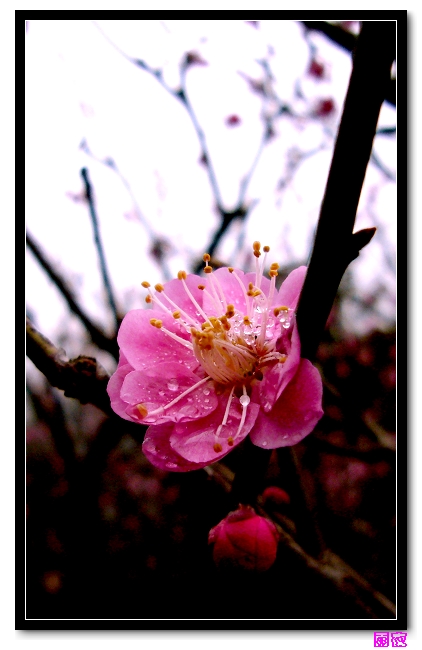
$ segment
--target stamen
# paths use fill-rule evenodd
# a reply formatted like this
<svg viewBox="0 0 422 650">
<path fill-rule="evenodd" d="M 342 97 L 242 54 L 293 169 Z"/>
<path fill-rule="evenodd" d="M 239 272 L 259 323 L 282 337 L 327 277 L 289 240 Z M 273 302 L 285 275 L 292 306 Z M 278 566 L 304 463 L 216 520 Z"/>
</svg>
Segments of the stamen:
<svg viewBox="0 0 422 650">
<path fill-rule="evenodd" d="M 150 416 L 164 411 L 172 406 L 178 402 L 184 397 L 193 391 L 198 387 L 207 381 L 211 379 L 211 377 L 207 376 L 187 389 L 169 403 L 154 410 L 147 413 L 149 417 Z M 138 405 L 137 407 L 140 411 L 139 407 L 143 405 Z M 144 408 L 145 412 L 146 410 L 145 406 Z"/>
<path fill-rule="evenodd" d="M 191 342 L 187 341 L 181 337 L 162 326 L 162 321 L 158 319 L 152 318 L 150 320 L 150 324 L 159 329 L 167 335 L 176 341 L 193 351 L 193 346 Z"/>
<path fill-rule="evenodd" d="M 215 434 L 217 439 L 218 438 L 220 434 L 222 427 L 226 425 L 233 397 L 234 389 L 235 387 L 233 386 L 230 393 L 222 422 L 217 429 L 216 434 Z M 215 450 L 215 445 L 214 448 Z"/>
<path fill-rule="evenodd" d="M 236 433 L 234 439 L 236 439 L 240 433 L 245 421 L 247 412 L 247 408 L 250 402 L 250 399 L 247 393 L 245 385 L 243 385 L 243 394 L 240 398 L 239 400 L 242 406 L 242 414 L 240 422 Z"/>
<path fill-rule="evenodd" d="M 205 321 L 209 320 L 207 315 L 206 314 L 195 299 L 191 292 L 190 291 L 185 281 L 185 278 L 180 278 L 184 287 L 185 290 L 188 296 L 195 307 L 204 319 Z"/>
<path fill-rule="evenodd" d="M 217 289 L 220 295 L 221 302 L 223 305 L 225 311 L 227 308 L 227 304 L 223 290 L 219 281 L 216 275 L 213 274 L 210 278 L 210 280 L 216 283 Z"/>
</svg>

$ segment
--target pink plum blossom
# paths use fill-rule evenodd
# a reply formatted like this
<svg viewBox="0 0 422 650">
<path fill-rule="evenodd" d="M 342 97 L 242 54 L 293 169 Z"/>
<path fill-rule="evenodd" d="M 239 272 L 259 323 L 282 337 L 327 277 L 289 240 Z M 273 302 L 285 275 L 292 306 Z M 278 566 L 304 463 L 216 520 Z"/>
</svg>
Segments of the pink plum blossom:
<svg viewBox="0 0 422 650">
<path fill-rule="evenodd" d="M 209 532 L 208 543 L 213 545 L 213 560 L 218 567 L 235 568 L 241 568 L 251 571 L 262 572 L 268 570 L 273 564 L 276 558 L 279 535 L 275 525 L 265 518 L 257 515 L 252 507 L 240 505 L 239 509 L 230 513 Z"/>
<path fill-rule="evenodd" d="M 204 277 L 179 271 L 178 278 L 152 289 L 146 281 L 142 285 L 149 290 L 146 300 L 153 308 L 130 311 L 123 320 L 118 335 L 120 354 L 118 368 L 109 381 L 108 390 L 113 410 L 124 419 L 149 425 L 143 444 L 143 452 L 153 464 L 162 469 L 182 472 L 202 468 L 224 457 L 248 435 L 255 446 L 270 449 L 296 444 L 312 431 L 322 415 L 322 384 L 319 372 L 308 360 L 300 358 L 300 343 L 295 318 L 295 311 L 307 268 L 303 266 L 291 272 L 278 291 L 275 282 L 278 264 L 271 264 L 268 278 L 263 275 L 269 247 L 264 247 L 264 258 L 260 263 L 261 245 L 254 242 L 255 273 L 246 273 L 230 267 L 213 270 L 209 263 L 209 255 L 204 255 Z"/>
</svg>

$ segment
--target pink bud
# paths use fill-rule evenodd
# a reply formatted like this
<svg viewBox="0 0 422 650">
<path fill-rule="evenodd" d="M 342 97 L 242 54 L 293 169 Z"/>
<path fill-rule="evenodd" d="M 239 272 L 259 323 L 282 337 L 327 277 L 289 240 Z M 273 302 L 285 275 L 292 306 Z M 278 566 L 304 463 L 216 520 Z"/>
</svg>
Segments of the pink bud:
<svg viewBox="0 0 422 650">
<path fill-rule="evenodd" d="M 282 489 L 276 486 L 268 486 L 264 491 L 262 495 L 263 502 L 264 504 L 268 502 L 272 505 L 290 504 L 290 498 L 288 494 Z"/>
<path fill-rule="evenodd" d="M 238 510 L 232 512 L 211 530 L 209 534 L 208 542 L 214 544 L 213 557 L 215 565 L 225 567 L 235 567 L 258 572 L 266 571 L 272 566 L 276 558 L 278 539 L 278 533 L 274 524 L 265 518 L 257 515 L 252 507 L 240 505 Z"/>
<path fill-rule="evenodd" d="M 312 59 L 308 69 L 308 74 L 318 79 L 322 79 L 324 77 L 325 71 L 324 65 L 316 60 L 317 59 Z"/>
<path fill-rule="evenodd" d="M 227 117 L 225 121 L 226 125 L 232 127 L 240 125 L 241 121 L 240 117 L 238 115 L 232 114 Z"/>
<path fill-rule="evenodd" d="M 319 100 L 319 101 L 314 109 L 313 113 L 315 117 L 326 117 L 331 114 L 332 114 L 335 109 L 335 104 L 332 98 L 323 99 Z"/>
</svg>

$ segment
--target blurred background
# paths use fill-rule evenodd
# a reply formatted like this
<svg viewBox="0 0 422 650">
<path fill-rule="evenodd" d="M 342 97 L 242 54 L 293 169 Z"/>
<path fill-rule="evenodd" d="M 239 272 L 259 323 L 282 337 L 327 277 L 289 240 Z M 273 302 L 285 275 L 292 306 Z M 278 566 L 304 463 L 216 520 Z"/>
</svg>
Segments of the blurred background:
<svg viewBox="0 0 422 650">
<path fill-rule="evenodd" d="M 110 375 L 117 365 L 111 353 L 93 344 L 85 328 L 33 252 L 40 251 L 48 267 L 65 279 L 83 313 L 112 340 L 115 335 L 115 319 L 101 270 L 82 170 L 87 170 L 118 317 L 145 304 L 141 281 L 162 282 L 174 277 L 181 268 L 194 272 L 205 251 L 218 263 L 252 270 L 252 241 L 271 245 L 270 261 L 281 264 L 281 277 L 308 260 L 351 69 L 351 52 L 360 25 L 355 22 L 307 24 L 291 21 L 40 21 L 26 22 L 26 226 L 31 243 L 26 262 L 27 311 L 34 325 L 69 357 L 94 355 Z M 32 618 L 237 618 L 336 618 L 366 618 L 369 613 L 305 571 L 280 549 L 275 567 L 263 576 L 226 576 L 215 570 L 207 543 L 208 530 L 227 514 L 225 489 L 210 473 L 199 471 L 183 475 L 161 472 L 150 465 L 141 452 L 142 427 L 109 417 L 95 407 L 63 397 L 28 360 L 27 377 L 27 617 Z M 354 229 L 377 226 L 377 234 L 346 272 L 316 357 L 324 380 L 324 418 L 296 452 L 304 469 L 311 476 L 321 531 L 328 545 L 388 599 L 395 601 L 395 316 L 396 170 L 395 105 L 387 100 L 383 105 Z M 298 525 L 295 490 L 285 453 L 274 452 L 263 487 L 280 486 L 291 496 L 290 504 L 266 504 L 294 536 Z M 281 578 L 288 588 L 271 604 L 258 595 Z M 229 476 L 239 461 L 235 452 L 223 460 Z"/>
</svg>

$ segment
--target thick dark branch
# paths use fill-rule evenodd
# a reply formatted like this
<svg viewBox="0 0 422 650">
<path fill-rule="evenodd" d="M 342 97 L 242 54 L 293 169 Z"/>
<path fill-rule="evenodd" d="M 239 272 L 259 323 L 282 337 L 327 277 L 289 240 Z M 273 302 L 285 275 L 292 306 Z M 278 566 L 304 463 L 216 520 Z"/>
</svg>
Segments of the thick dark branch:
<svg viewBox="0 0 422 650">
<path fill-rule="evenodd" d="M 324 21 L 301 21 L 304 26 L 309 30 L 317 31 L 323 34 L 332 41 L 347 51 L 352 53 L 356 46 L 357 36 L 347 31 L 341 27 L 334 25 Z M 389 103 L 394 106 L 396 105 L 396 80 L 390 78 L 385 89 L 385 100 Z"/>
<path fill-rule="evenodd" d="M 81 321 L 90 335 L 92 340 L 99 348 L 109 352 L 118 360 L 118 347 L 116 341 L 109 339 L 96 325 L 95 326 L 76 301 L 72 291 L 65 280 L 58 273 L 42 251 L 31 235 L 27 232 L 26 237 L 26 242 L 29 248 L 39 263 L 56 286 L 66 301 L 70 309 Z"/>
<path fill-rule="evenodd" d="M 81 175 L 85 186 L 85 195 L 88 202 L 90 215 L 94 233 L 94 239 L 99 258 L 101 273 L 109 304 L 115 320 L 116 328 L 117 330 L 122 319 L 119 316 L 107 268 L 105 256 L 100 235 L 98 219 L 95 208 L 91 184 L 88 175 L 88 170 L 84 167 L 81 171 Z"/>
<path fill-rule="evenodd" d="M 342 277 L 349 263 L 358 256 L 360 249 L 370 241 L 376 229 L 368 229 L 353 234 L 354 222 L 379 116 L 390 74 L 390 68 L 395 56 L 395 21 L 380 22 L 369 21 L 364 23 L 356 47 L 352 71 L 323 200 L 313 249 L 297 312 L 297 319 L 301 341 L 303 357 L 313 359 Z"/>
<path fill-rule="evenodd" d="M 109 377 L 105 370 L 98 363 L 95 358 L 80 356 L 75 359 L 67 360 L 63 351 L 54 346 L 50 341 L 34 328 L 31 322 L 27 317 L 26 326 L 26 353 L 33 363 L 46 377 L 51 385 L 64 391 L 65 396 L 76 398 L 83 404 L 89 403 L 93 404 L 109 415 L 113 414 L 106 389 Z"/>
</svg>

